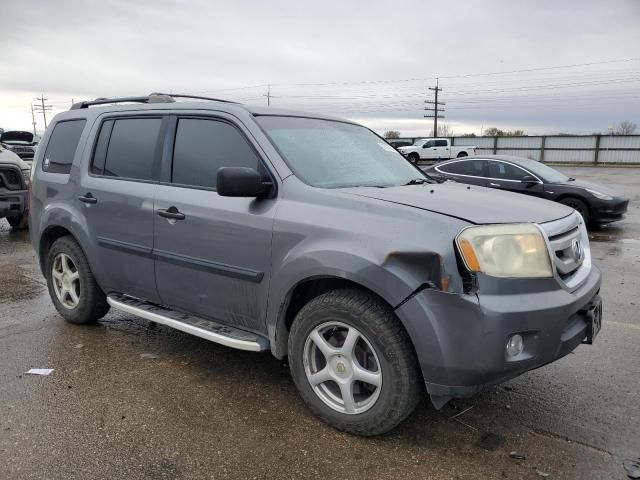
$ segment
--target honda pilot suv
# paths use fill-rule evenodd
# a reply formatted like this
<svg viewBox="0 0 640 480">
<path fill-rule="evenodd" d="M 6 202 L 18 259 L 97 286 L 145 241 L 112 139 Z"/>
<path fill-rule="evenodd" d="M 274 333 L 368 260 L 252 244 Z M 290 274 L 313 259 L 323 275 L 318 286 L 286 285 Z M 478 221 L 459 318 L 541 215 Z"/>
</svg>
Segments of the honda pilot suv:
<svg viewBox="0 0 640 480">
<path fill-rule="evenodd" d="M 293 379 L 308 407 L 331 426 L 356 434 L 373 435 L 388 431 L 405 419 L 426 392 L 437 409 L 453 398 L 464 397 L 565 356 L 582 343 L 592 343 L 601 326 L 600 273 L 592 263 L 586 228 L 579 214 L 567 206 L 525 196 L 455 183 L 436 184 L 372 131 L 347 120 L 270 108 L 256 108 L 219 100 L 153 93 L 148 96 L 82 102 L 55 117 L 44 136 L 33 165 L 30 234 L 54 305 L 62 317 L 74 324 L 94 323 L 112 308 L 234 348 L 287 357 Z"/>
</svg>

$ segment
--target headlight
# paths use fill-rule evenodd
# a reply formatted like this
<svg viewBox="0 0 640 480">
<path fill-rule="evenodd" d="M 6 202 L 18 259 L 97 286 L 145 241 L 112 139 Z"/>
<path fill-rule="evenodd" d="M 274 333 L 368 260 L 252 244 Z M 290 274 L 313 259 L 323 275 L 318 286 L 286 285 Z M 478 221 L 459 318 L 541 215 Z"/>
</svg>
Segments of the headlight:
<svg viewBox="0 0 640 480">
<path fill-rule="evenodd" d="M 30 180 L 30 176 L 31 172 L 30 169 L 23 169 L 22 172 L 23 177 L 26 184 L 28 184 Z"/>
<path fill-rule="evenodd" d="M 552 277 L 551 262 L 545 240 L 540 230 L 533 224 L 510 224 L 508 225 L 494 225 L 470 227 L 462 231 L 456 238 L 456 244 L 467 268 L 473 272 L 480 272 L 496 277 L 508 277 L 535 278 Z"/>
<path fill-rule="evenodd" d="M 587 191 L 597 198 L 603 200 L 612 200 L 613 198 L 612 196 L 605 194 L 595 190 L 587 189 L 586 188 Z"/>
</svg>

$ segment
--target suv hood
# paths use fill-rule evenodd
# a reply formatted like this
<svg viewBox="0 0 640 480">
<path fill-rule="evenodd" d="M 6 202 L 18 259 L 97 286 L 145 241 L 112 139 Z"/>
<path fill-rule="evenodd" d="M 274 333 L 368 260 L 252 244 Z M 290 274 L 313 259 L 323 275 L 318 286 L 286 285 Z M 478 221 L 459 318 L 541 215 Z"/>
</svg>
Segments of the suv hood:
<svg viewBox="0 0 640 480">
<path fill-rule="evenodd" d="M 562 218 L 571 214 L 574 210 L 564 205 L 515 193 L 498 191 L 482 187 L 472 186 L 450 182 L 440 184 L 428 184 L 381 188 L 371 187 L 357 187 L 340 189 L 345 193 L 417 208 L 454 217 L 476 224 L 507 223 L 523 223 L 527 222 L 544 223 Z"/>
<path fill-rule="evenodd" d="M 32 144 L 34 137 L 32 133 L 25 131 L 4 131 L 0 136 L 0 142 L 16 142 Z"/>
</svg>

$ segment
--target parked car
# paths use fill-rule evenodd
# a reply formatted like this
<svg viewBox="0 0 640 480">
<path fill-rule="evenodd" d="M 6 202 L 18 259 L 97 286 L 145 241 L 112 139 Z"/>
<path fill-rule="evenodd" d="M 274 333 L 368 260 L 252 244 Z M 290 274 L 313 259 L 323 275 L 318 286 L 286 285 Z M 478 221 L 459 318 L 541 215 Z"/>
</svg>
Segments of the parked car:
<svg viewBox="0 0 640 480">
<path fill-rule="evenodd" d="M 25 161 L 30 162 L 32 161 L 39 138 L 30 132 L 24 131 L 5 131 L 0 134 L 0 143 L 7 149 L 13 152 Z"/>
<path fill-rule="evenodd" d="M 422 160 L 435 160 L 440 161 L 455 158 L 465 157 L 476 153 L 478 147 L 472 146 L 451 146 L 449 139 L 445 138 L 424 138 L 416 140 L 412 146 L 399 147 L 398 150 L 412 162 L 415 164 Z"/>
<path fill-rule="evenodd" d="M 424 169 L 427 174 L 441 180 L 450 179 L 465 183 L 530 195 L 558 202 L 571 207 L 578 211 L 588 225 L 606 224 L 623 218 L 627 210 L 629 199 L 621 193 L 602 185 L 577 180 L 535 160 L 520 157 L 501 155 L 483 155 L 445 162 Z"/>
<path fill-rule="evenodd" d="M 588 237 L 582 218 L 569 207 L 547 201 L 448 182 L 437 185 L 371 131 L 350 121 L 271 108 L 250 107 L 212 99 L 195 102 L 174 101 L 181 96 L 155 94 L 143 97 L 82 102 L 55 117 L 44 136 L 34 162 L 30 224 L 31 238 L 54 305 L 63 318 L 78 325 L 97 321 L 110 307 L 231 347 L 252 351 L 271 351 L 276 358 L 288 357 L 291 373 L 302 398 L 319 417 L 340 430 L 371 436 L 390 430 L 409 415 L 425 390 L 438 409 L 452 398 L 473 395 L 486 385 L 498 383 L 563 357 L 584 342 L 591 343 L 601 327 L 600 271 L 592 264 Z"/>
<path fill-rule="evenodd" d="M 410 140 L 394 139 L 386 139 L 387 142 L 395 148 L 398 149 L 399 147 L 410 146 L 413 144 Z"/>
<path fill-rule="evenodd" d="M 23 229 L 27 227 L 28 223 L 28 188 L 30 172 L 30 166 L 14 153 L 0 146 L 0 218 L 6 218 L 10 225 L 15 229 Z"/>
</svg>

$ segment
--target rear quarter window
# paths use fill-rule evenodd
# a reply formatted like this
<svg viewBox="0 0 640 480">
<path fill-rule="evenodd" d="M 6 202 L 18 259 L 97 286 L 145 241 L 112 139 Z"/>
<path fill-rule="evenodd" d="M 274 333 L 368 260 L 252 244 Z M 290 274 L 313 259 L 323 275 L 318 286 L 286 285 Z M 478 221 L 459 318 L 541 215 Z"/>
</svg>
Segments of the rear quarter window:
<svg viewBox="0 0 640 480">
<path fill-rule="evenodd" d="M 70 173 L 72 162 L 78 147 L 80 137 L 86 124 L 86 119 L 60 121 L 55 125 L 46 148 L 42 165 L 42 170 L 49 173 L 68 174 Z"/>
</svg>

